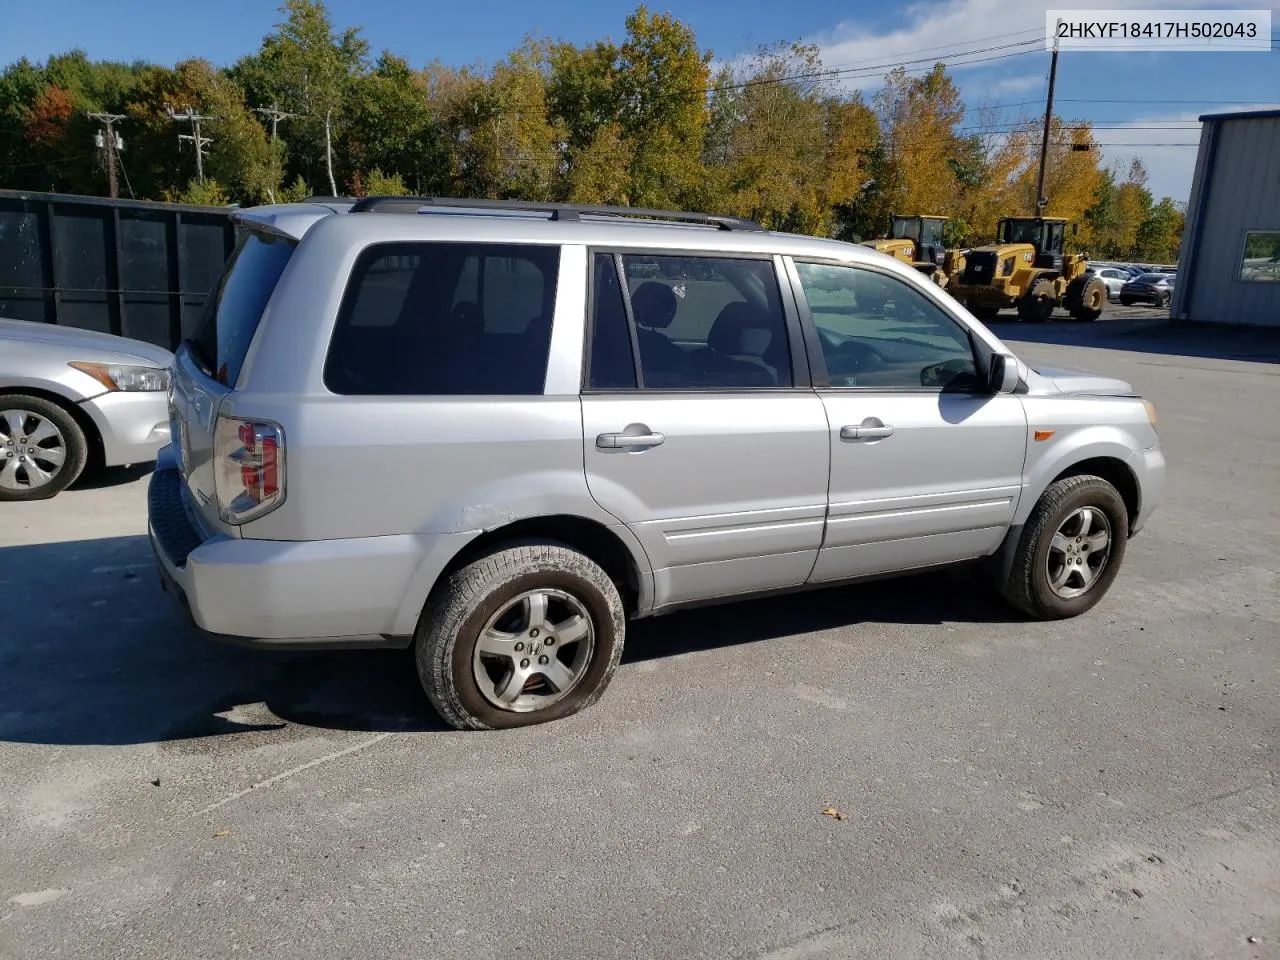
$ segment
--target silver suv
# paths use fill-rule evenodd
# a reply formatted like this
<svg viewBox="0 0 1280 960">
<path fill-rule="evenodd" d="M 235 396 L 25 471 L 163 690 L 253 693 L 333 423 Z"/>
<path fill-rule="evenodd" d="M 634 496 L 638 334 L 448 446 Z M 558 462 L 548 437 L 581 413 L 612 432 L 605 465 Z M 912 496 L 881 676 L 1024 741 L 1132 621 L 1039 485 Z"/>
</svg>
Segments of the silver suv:
<svg viewBox="0 0 1280 960">
<path fill-rule="evenodd" d="M 239 239 L 198 334 L 176 353 L 171 391 L 172 436 L 149 486 L 150 532 L 166 588 L 180 598 L 199 628 L 227 640 L 274 648 L 412 647 L 424 691 L 445 720 L 460 728 L 510 727 L 564 717 L 597 700 L 618 664 L 627 620 L 701 604 L 985 558 L 986 571 L 1005 598 L 1032 618 L 1074 617 L 1095 605 L 1117 575 L 1127 544 L 1160 499 L 1164 474 L 1153 409 L 1120 380 L 1028 367 L 950 297 L 909 266 L 863 246 L 765 231 L 749 221 L 695 214 L 432 198 L 372 198 L 271 206 L 237 212 Z"/>
</svg>

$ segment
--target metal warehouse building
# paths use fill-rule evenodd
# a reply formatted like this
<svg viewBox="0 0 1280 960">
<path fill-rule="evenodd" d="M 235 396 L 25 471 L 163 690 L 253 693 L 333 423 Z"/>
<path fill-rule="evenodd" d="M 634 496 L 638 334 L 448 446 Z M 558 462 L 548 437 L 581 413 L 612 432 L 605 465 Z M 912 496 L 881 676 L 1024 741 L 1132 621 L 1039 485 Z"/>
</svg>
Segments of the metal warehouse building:
<svg viewBox="0 0 1280 960">
<path fill-rule="evenodd" d="M 1255 111 L 1204 115 L 1199 150 L 1188 207 L 1171 316 L 1178 320 L 1280 327 L 1280 108 Z"/>
</svg>

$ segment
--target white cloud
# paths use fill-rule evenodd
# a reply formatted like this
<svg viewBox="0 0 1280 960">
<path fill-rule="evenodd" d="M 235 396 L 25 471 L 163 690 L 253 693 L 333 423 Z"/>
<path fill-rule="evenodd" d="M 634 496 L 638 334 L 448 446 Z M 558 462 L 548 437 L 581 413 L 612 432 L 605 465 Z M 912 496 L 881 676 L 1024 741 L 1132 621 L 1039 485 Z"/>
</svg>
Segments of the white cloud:
<svg viewBox="0 0 1280 960">
<path fill-rule="evenodd" d="M 1199 144 L 1202 126 L 1197 122 L 1202 112 L 1224 113 L 1236 111 L 1262 109 L 1256 105 L 1227 105 L 1207 111 L 1182 111 L 1171 113 L 1147 115 L 1124 123 L 1094 129 L 1095 140 L 1106 145 L 1100 148 L 1104 166 L 1119 165 L 1122 175 L 1134 157 L 1141 159 L 1149 174 L 1148 188 L 1157 199 L 1167 195 L 1179 203 L 1188 201 L 1198 150 L 1196 146 L 1160 146 L 1164 144 Z M 1149 127 L 1175 127 L 1179 129 L 1142 129 Z"/>
<path fill-rule="evenodd" d="M 1031 0 L 1014 5 L 1005 0 L 927 0 L 902 7 L 901 26 L 882 32 L 869 31 L 859 22 L 845 21 L 832 30 L 808 39 L 819 47 L 825 65 L 834 68 L 880 64 L 901 60 L 915 60 L 924 57 L 947 60 L 962 51 L 990 48 L 1036 39 L 1035 30 L 1044 38 L 1046 10 L 1068 8 L 1091 9 L 1104 4 L 1070 3 L 1063 0 Z M 1236 0 L 1121 0 L 1104 5 L 1114 9 L 1149 9 L 1234 7 Z M 848 89 L 874 89 L 882 84 L 882 75 L 872 74 L 841 77 L 839 82 Z M 1036 47 L 992 49 L 985 54 L 973 54 L 967 60 L 984 56 L 997 57 Z M 988 68 L 993 61 L 970 65 L 954 64 L 953 72 Z"/>
<path fill-rule="evenodd" d="M 1041 74 L 1027 74 L 1029 75 L 1013 76 L 992 81 L 981 85 L 981 92 L 984 98 L 1026 93 L 1034 91 L 1042 92 L 1046 83 L 1046 76 Z"/>
</svg>

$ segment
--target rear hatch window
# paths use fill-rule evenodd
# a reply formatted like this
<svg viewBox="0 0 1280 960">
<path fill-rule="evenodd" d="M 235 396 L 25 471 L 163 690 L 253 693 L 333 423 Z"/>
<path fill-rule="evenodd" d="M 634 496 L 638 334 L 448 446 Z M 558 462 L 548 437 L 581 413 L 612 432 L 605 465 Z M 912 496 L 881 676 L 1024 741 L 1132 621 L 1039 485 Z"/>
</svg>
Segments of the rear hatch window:
<svg viewBox="0 0 1280 960">
<path fill-rule="evenodd" d="M 208 376 L 229 387 L 235 385 L 250 344 L 268 301 L 296 246 L 296 241 L 257 231 L 245 232 L 224 269 L 218 284 L 206 307 L 200 326 L 188 343 L 192 356 Z"/>
</svg>

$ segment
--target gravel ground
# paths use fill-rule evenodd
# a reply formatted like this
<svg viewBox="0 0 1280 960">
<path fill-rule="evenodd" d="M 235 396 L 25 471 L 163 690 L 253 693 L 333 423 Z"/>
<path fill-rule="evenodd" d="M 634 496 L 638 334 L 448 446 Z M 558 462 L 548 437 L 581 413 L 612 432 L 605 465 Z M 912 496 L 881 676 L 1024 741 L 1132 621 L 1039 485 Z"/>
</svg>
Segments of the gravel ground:
<svg viewBox="0 0 1280 960">
<path fill-rule="evenodd" d="M 634 625 L 622 670 L 600 704 L 571 720 L 527 730 L 469 735 L 443 730 L 424 705 L 406 653 L 274 655 L 212 645 L 189 632 L 158 589 L 144 534 L 145 472 L 118 472 L 47 502 L 0 508 L 0 957 L 527 957 L 1220 958 L 1280 957 L 1280 700 L 1280 356 L 1273 336 L 1171 331 L 1134 319 L 1108 324 L 993 325 L 1027 361 L 1082 366 L 1129 378 L 1156 403 L 1170 471 L 1166 502 L 1135 541 L 1110 597 L 1081 620 L 1025 623 L 955 572 L 706 609 Z"/>
</svg>

